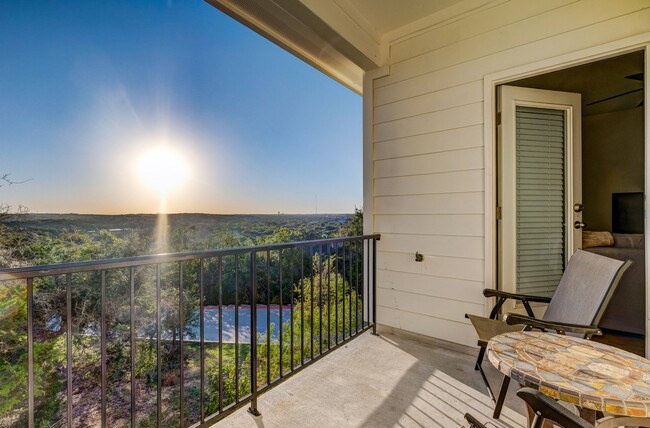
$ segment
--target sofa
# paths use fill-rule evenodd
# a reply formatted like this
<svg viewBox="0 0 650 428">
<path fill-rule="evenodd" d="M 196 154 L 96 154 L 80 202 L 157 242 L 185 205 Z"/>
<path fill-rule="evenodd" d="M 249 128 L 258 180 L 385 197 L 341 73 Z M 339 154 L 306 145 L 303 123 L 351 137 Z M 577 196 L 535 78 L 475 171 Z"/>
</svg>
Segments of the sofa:
<svg viewBox="0 0 650 428">
<path fill-rule="evenodd" d="M 631 260 L 633 263 L 623 276 L 598 326 L 603 329 L 614 330 L 619 332 L 643 335 L 645 334 L 645 267 L 644 234 L 613 234 L 614 240 L 614 246 L 592 247 L 584 250 L 619 260 Z"/>
</svg>

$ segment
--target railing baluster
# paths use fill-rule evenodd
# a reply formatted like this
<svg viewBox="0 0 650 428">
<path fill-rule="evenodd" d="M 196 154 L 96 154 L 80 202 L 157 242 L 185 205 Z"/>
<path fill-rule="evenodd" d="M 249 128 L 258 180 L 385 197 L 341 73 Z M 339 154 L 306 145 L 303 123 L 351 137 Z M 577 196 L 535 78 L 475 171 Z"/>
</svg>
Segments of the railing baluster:
<svg viewBox="0 0 650 428">
<path fill-rule="evenodd" d="M 179 411 L 179 415 L 180 427 L 183 428 L 184 424 L 184 357 L 184 302 L 183 279 L 183 266 L 182 262 L 179 262 L 179 344 L 180 348 L 179 353 L 180 388 Z"/>
<path fill-rule="evenodd" d="M 257 408 L 257 361 L 258 357 L 257 352 L 257 337 L 256 333 L 257 329 L 257 313 L 256 309 L 257 305 L 257 289 L 256 266 L 256 255 L 255 251 L 251 251 L 251 277 L 250 288 L 251 310 L 251 383 L 251 404 L 248 411 L 255 416 L 259 416 L 260 414 Z"/>
<path fill-rule="evenodd" d="M 203 423 L 205 419 L 204 392 L 205 354 L 204 338 L 205 334 L 204 327 L 204 284 L 204 259 L 202 257 L 199 261 L 199 288 L 200 286 L 199 295 L 200 301 L 199 303 L 200 321 L 199 325 L 200 329 L 200 394 L 200 422 Z"/>
<path fill-rule="evenodd" d="M 223 267 L 222 258 L 220 255 L 218 261 L 218 280 L 219 292 L 218 297 L 219 301 L 218 305 L 219 319 L 218 330 L 219 340 L 219 380 L 218 378 L 219 386 L 219 412 L 223 412 L 223 311 L 222 307 L 223 303 L 223 276 L 222 271 Z"/>
<path fill-rule="evenodd" d="M 35 411 L 34 396 L 34 354 L 33 343 L 34 339 L 33 330 L 33 313 L 34 309 L 33 294 L 33 278 L 26 278 L 27 310 L 27 332 L 28 364 L 28 425 L 30 428 L 34 427 L 34 415 Z"/>
<path fill-rule="evenodd" d="M 368 275 L 365 274 L 368 270 L 368 262 L 366 248 L 368 241 L 364 239 L 361 241 L 362 249 L 362 253 L 364 261 L 363 266 L 364 264 L 364 273 L 362 284 L 363 289 L 362 300 L 362 315 L 361 317 L 362 329 L 365 329 L 365 316 L 366 312 L 365 310 L 368 299 L 367 297 L 368 295 L 366 286 Z"/>
<path fill-rule="evenodd" d="M 72 295 L 71 274 L 66 274 L 66 342 L 67 380 L 67 426 L 71 428 L 73 419 L 73 357 L 72 350 L 73 352 L 72 329 L 73 322 L 72 311 Z"/>
<path fill-rule="evenodd" d="M 130 279 L 130 343 L 131 351 L 130 355 L 131 383 L 131 427 L 136 427 L 136 377 L 135 372 L 136 350 L 135 314 L 135 286 L 134 267 L 130 267 L 129 271 Z"/>
<path fill-rule="evenodd" d="M 339 326 L 338 315 L 339 313 L 338 308 L 339 304 L 338 279 L 339 274 L 338 261 L 338 257 L 339 247 L 338 242 L 335 245 L 335 304 L 335 322 L 336 326 L 335 337 L 335 342 L 337 346 L 339 342 Z"/>
<path fill-rule="evenodd" d="M 238 293 L 239 271 L 239 255 L 235 253 L 235 402 L 238 403 L 239 401 L 239 310 Z M 252 326 L 251 329 L 252 332 Z"/>
<path fill-rule="evenodd" d="M 313 250 L 313 246 L 310 246 L 309 248 L 310 260 L 309 258 L 310 266 L 310 352 L 310 360 L 314 360 L 314 290 L 315 286 L 314 281 L 314 273 Z"/>
<path fill-rule="evenodd" d="M 323 253 L 323 247 L 319 245 L 319 306 L 318 310 L 319 314 L 319 355 L 322 354 L 323 334 L 322 336 L 323 318 L 323 307 L 322 303 L 323 297 Z"/>
<path fill-rule="evenodd" d="M 350 303 L 348 306 L 348 311 L 349 315 L 348 319 L 349 327 L 348 335 L 348 339 L 352 337 L 352 284 L 353 286 L 352 279 L 352 256 L 353 258 L 352 249 L 352 243 L 350 243 L 350 247 L 348 249 L 349 256 L 348 263 L 348 296 Z"/>
<path fill-rule="evenodd" d="M 292 372 L 294 369 L 294 283 L 293 260 L 293 256 L 296 251 L 288 251 L 289 255 L 290 284 L 290 343 L 290 368 Z"/>
<path fill-rule="evenodd" d="M 270 315 L 271 307 L 270 305 L 271 301 L 271 287 L 270 254 L 270 250 L 266 250 L 266 261 L 267 293 L 266 329 L 267 349 L 267 385 L 271 385 L 271 333 Z"/>
<path fill-rule="evenodd" d="M 301 331 L 300 344 L 301 352 L 300 350 L 301 360 L 301 367 L 304 363 L 304 306 L 305 302 L 304 289 L 304 247 L 301 246 L 301 252 L 300 250 L 301 259 L 300 257 L 301 263 Z"/>
<path fill-rule="evenodd" d="M 279 299 L 279 327 L 278 331 L 279 343 L 279 377 L 282 378 L 283 376 L 283 316 L 283 296 L 284 288 L 283 284 L 282 267 L 283 251 L 281 248 L 278 255 L 279 263 L 278 272 L 279 288 L 280 292 Z"/>
<path fill-rule="evenodd" d="M 106 413 L 107 407 L 107 399 L 106 395 L 107 385 L 107 375 L 106 371 L 107 359 L 106 336 L 106 272 L 104 269 L 101 274 L 101 334 L 100 338 L 101 356 L 101 389 L 102 387 L 101 396 L 101 423 L 103 428 L 107 427 L 107 417 Z"/>
<path fill-rule="evenodd" d="M 367 290 L 366 298 L 367 310 L 366 315 L 368 326 L 370 326 L 370 314 L 372 310 L 371 294 L 372 288 L 370 281 L 372 281 L 372 277 L 370 273 L 370 261 L 371 249 L 370 247 L 371 243 L 369 239 L 366 243 L 366 272 L 367 274 L 365 279 L 366 285 L 366 292 Z"/>
<path fill-rule="evenodd" d="M 331 347 L 331 249 L 330 244 L 326 245 L 327 251 L 327 335 L 327 349 L 329 350 Z"/>
<path fill-rule="evenodd" d="M 373 239 L 372 244 L 372 293 L 373 315 L 373 334 L 376 335 L 377 333 L 377 307 L 376 284 L 376 275 L 377 271 L 376 264 L 376 239 Z"/>
<path fill-rule="evenodd" d="M 359 333 L 359 242 L 352 242 L 352 248 L 354 248 L 354 334 Z"/>
<path fill-rule="evenodd" d="M 156 264 L 156 329 L 157 351 L 156 357 L 157 361 L 157 427 L 160 427 L 162 423 L 162 380 L 161 357 L 161 303 L 160 265 Z"/>
<path fill-rule="evenodd" d="M 346 334 L 346 306 L 345 302 L 346 288 L 346 280 L 345 275 L 346 271 L 345 266 L 346 268 L 346 257 L 345 244 L 343 241 L 342 246 L 342 266 L 341 270 L 342 288 L 342 292 L 343 294 L 341 298 L 342 302 L 342 338 L 344 342 L 346 339 L 345 332 Z"/>
</svg>

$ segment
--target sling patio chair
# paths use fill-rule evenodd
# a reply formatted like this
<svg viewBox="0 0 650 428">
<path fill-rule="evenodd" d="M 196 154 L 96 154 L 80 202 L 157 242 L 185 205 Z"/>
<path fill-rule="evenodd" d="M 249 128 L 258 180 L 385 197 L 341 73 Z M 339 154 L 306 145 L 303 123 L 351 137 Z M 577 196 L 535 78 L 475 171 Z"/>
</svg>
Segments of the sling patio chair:
<svg viewBox="0 0 650 428">
<path fill-rule="evenodd" d="M 511 293 L 486 288 L 483 293 L 486 298 L 496 298 L 496 303 L 488 318 L 467 314 L 478 335 L 479 354 L 474 369 L 479 371 L 487 388 L 490 398 L 495 401 L 494 418 L 498 420 L 506 395 L 510 378 L 504 375 L 498 398 L 495 400 L 491 387 L 481 366 L 488 342 L 492 337 L 505 333 L 532 329 L 549 330 L 562 334 L 578 335 L 588 339 L 592 336 L 603 334 L 597 326 L 622 275 L 632 262 L 617 260 L 578 249 L 571 258 L 565 270 L 552 298 Z M 503 315 L 504 321 L 496 319 L 506 299 L 513 299 L 521 302 L 529 316 L 511 313 Z M 535 318 L 530 302 L 549 303 L 542 319 Z"/>
<path fill-rule="evenodd" d="M 594 426 L 570 411 L 551 398 L 539 391 L 531 388 L 526 387 L 518 390 L 517 395 L 525 401 L 534 414 L 530 427 L 533 428 L 542 428 L 547 420 L 552 422 L 563 428 L 595 428 Z M 471 414 L 467 413 L 464 416 L 469 424 L 469 428 L 488 428 L 487 423 L 483 424 Z"/>
</svg>

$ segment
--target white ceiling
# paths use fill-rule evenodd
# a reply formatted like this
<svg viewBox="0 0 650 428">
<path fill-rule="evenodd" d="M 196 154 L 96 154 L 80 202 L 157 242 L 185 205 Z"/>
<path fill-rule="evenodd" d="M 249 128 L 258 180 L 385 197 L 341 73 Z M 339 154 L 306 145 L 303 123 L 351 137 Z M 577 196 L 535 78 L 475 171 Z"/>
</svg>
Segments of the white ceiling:
<svg viewBox="0 0 650 428">
<path fill-rule="evenodd" d="M 407 24 L 461 2 L 463 0 L 335 0 L 338 4 L 347 3 L 354 7 L 379 34 L 384 34 L 390 32 Z"/>
</svg>

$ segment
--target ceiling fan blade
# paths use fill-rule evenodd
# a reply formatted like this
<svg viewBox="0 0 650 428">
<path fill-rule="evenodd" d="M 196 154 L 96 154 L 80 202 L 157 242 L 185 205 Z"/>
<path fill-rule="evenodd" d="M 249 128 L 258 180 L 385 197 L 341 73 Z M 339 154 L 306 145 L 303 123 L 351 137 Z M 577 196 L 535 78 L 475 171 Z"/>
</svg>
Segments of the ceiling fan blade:
<svg viewBox="0 0 650 428">
<path fill-rule="evenodd" d="M 644 77 L 644 73 L 642 72 L 638 73 L 637 73 L 630 75 L 624 77 L 627 79 L 635 80 L 642 81 L 643 81 Z"/>
<path fill-rule="evenodd" d="M 643 91 L 643 88 L 639 88 L 637 89 L 619 94 L 609 97 L 596 101 L 589 103 L 585 105 L 588 106 L 594 105 L 599 103 L 617 98 L 623 96 L 637 92 Z"/>
</svg>

